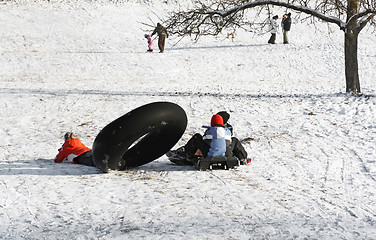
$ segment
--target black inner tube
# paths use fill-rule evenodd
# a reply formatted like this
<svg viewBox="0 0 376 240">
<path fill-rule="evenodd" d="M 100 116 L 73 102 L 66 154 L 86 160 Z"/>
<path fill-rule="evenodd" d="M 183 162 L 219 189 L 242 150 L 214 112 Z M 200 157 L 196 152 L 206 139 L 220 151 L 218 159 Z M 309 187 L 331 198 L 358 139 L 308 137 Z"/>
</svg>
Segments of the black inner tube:
<svg viewBox="0 0 376 240">
<path fill-rule="evenodd" d="M 111 170 L 123 170 L 128 168 L 135 167 L 148 163 L 162 156 L 176 144 L 183 134 L 187 125 L 187 117 L 185 111 L 179 106 L 173 103 L 167 102 L 155 102 L 137 108 L 115 120 L 102 129 L 94 141 L 93 146 L 93 158 L 95 165 L 104 172 Z"/>
</svg>

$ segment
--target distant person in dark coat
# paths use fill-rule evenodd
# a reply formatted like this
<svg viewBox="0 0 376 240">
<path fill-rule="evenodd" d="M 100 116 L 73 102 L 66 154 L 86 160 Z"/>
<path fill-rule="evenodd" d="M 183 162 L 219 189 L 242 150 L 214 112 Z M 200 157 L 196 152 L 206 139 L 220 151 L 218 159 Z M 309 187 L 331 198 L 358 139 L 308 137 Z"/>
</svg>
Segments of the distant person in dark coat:
<svg viewBox="0 0 376 240">
<path fill-rule="evenodd" d="M 157 33 L 158 37 L 158 46 L 161 54 L 162 53 L 164 52 L 165 40 L 166 36 L 168 39 L 168 33 L 165 27 L 164 27 L 159 23 L 157 23 L 157 27 L 156 27 L 151 35 L 152 36 Z"/>
<path fill-rule="evenodd" d="M 291 13 L 288 13 L 283 16 L 282 22 L 283 38 L 283 42 L 284 44 L 288 44 L 289 43 L 288 38 L 288 32 L 290 31 L 291 27 Z"/>
</svg>

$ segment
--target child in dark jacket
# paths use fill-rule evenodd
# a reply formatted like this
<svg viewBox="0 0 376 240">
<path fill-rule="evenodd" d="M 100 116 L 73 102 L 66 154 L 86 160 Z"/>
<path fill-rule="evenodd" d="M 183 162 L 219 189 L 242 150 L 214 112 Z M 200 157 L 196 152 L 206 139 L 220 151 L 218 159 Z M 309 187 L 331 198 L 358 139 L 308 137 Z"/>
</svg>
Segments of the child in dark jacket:
<svg viewBox="0 0 376 240">
<path fill-rule="evenodd" d="M 232 155 L 236 157 L 240 160 L 241 164 L 249 164 L 251 161 L 251 159 L 246 157 L 248 157 L 248 155 L 246 151 L 241 143 L 238 138 L 234 137 L 233 128 L 228 122 L 229 118 L 230 118 L 230 114 L 225 111 L 221 111 L 216 114 L 223 116 L 222 117 L 224 122 L 224 126 L 230 130 L 231 132 L 232 137 L 231 140 L 231 147 Z"/>
</svg>

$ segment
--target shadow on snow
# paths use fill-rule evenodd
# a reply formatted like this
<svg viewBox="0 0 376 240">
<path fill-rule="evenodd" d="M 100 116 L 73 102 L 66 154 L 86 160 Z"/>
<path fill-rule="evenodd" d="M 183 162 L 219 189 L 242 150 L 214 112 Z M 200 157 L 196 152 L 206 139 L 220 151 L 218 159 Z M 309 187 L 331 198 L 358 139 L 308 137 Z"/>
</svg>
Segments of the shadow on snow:
<svg viewBox="0 0 376 240">
<path fill-rule="evenodd" d="M 34 160 L 4 161 L 0 163 L 0 176 L 11 175 L 37 175 L 60 176 L 70 176 L 89 175 L 102 174 L 102 171 L 95 167 L 91 167 L 77 164 L 67 163 L 55 163 L 50 159 L 36 159 Z M 129 169 L 124 171 L 114 171 L 107 174 L 116 173 L 125 173 L 128 171 L 152 171 L 156 172 L 173 171 L 196 171 L 192 166 L 182 166 L 176 165 L 168 161 L 153 161 L 153 162 L 134 168 Z"/>
<path fill-rule="evenodd" d="M 332 98 L 349 97 L 354 96 L 348 93 L 338 93 L 316 94 L 249 94 L 227 93 L 194 92 L 175 91 L 167 92 L 160 92 L 142 91 L 138 92 L 116 91 L 86 90 L 53 90 L 41 89 L 7 88 L 0 89 L 0 93 L 9 94 L 18 94 L 41 95 L 61 96 L 76 95 L 87 95 L 120 96 L 168 96 L 172 97 L 176 96 L 179 97 L 183 96 L 194 97 L 214 97 L 237 98 L 248 98 L 252 99 L 271 98 L 300 98 L 304 99 L 317 98 Z M 365 94 L 360 96 L 366 98 L 372 98 L 376 97 L 376 94 Z"/>
</svg>

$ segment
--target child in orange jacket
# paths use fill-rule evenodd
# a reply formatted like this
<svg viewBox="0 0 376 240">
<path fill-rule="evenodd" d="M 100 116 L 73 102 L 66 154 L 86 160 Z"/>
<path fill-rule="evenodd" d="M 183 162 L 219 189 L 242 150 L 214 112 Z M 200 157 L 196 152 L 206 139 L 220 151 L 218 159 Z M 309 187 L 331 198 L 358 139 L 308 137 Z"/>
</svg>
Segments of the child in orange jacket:
<svg viewBox="0 0 376 240">
<path fill-rule="evenodd" d="M 54 161 L 56 163 L 60 163 L 65 159 L 72 162 L 73 163 L 81 164 L 89 166 L 95 166 L 92 156 L 92 149 L 91 149 L 87 147 L 77 138 L 75 138 L 72 132 L 67 132 L 64 137 L 65 141 L 61 148 L 60 147 L 59 152 L 56 157 Z"/>
</svg>

